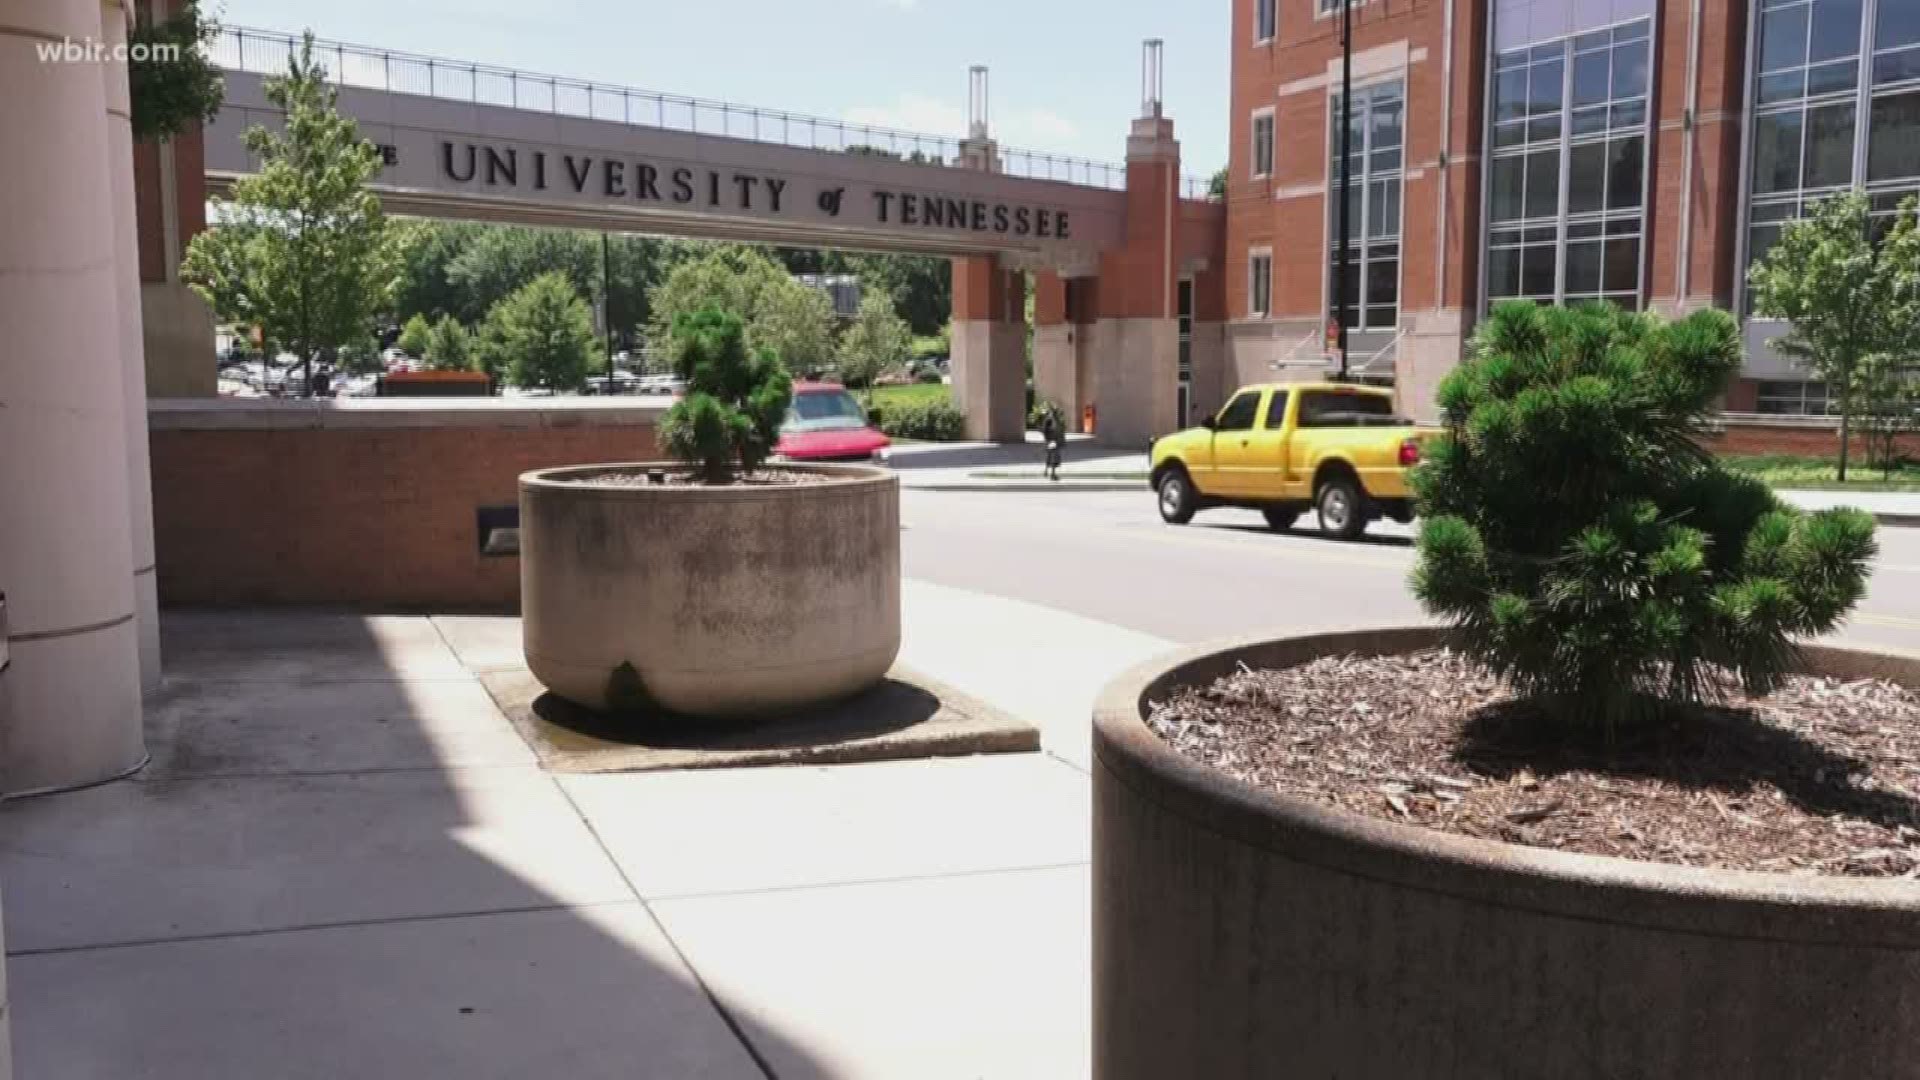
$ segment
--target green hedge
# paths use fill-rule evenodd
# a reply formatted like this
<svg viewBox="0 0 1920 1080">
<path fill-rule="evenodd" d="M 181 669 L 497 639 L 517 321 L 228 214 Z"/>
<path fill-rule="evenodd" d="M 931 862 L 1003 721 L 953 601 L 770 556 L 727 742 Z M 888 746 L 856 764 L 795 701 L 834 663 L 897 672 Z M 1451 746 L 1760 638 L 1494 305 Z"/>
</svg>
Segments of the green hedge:
<svg viewBox="0 0 1920 1080">
<path fill-rule="evenodd" d="M 876 407 L 877 419 L 880 429 L 891 438 L 938 442 L 959 441 L 964 439 L 964 416 L 951 404 L 944 399 Z"/>
</svg>

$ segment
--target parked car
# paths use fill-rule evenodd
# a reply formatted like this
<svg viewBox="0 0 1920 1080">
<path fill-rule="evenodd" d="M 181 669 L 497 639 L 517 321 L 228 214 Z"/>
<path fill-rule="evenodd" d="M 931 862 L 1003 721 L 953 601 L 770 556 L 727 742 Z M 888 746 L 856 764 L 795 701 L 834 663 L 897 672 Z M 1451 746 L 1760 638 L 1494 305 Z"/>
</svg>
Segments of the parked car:
<svg viewBox="0 0 1920 1080">
<path fill-rule="evenodd" d="M 1160 514 L 1168 523 L 1185 524 L 1197 511 L 1226 505 L 1262 509 L 1271 528 L 1288 529 L 1306 509 L 1315 508 L 1322 531 L 1348 540 L 1360 535 L 1370 521 L 1382 516 L 1406 523 L 1414 513 L 1406 474 L 1421 459 L 1422 445 L 1441 433 L 1395 415 L 1390 390 L 1344 383 L 1257 384 L 1243 389 L 1200 426 L 1156 440 L 1152 446 L 1150 482 L 1157 495 Z"/>
<path fill-rule="evenodd" d="M 841 384 L 820 382 L 795 383 L 793 398 L 775 450 L 776 456 L 793 461 L 868 461 L 890 446 L 890 440 L 872 425 L 857 400 Z"/>
<path fill-rule="evenodd" d="M 604 374 L 589 377 L 586 381 L 584 392 L 589 395 L 626 394 L 638 392 L 642 379 L 625 370 L 615 370 L 610 377 Z"/>
</svg>

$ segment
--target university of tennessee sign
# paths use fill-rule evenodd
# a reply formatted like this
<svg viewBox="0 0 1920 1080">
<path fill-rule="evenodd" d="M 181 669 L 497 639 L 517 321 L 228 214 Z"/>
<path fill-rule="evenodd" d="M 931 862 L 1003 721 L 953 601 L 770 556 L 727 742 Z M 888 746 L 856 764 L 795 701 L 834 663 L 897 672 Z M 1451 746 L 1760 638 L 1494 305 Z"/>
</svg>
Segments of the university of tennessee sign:
<svg viewBox="0 0 1920 1080">
<path fill-rule="evenodd" d="M 1125 197 L 1123 192 L 908 161 L 882 154 L 825 150 L 348 87 L 339 93 L 340 109 L 358 120 L 362 135 L 380 145 L 385 166 L 375 185 L 394 212 L 726 238 L 794 245 L 866 247 L 933 252 L 1001 252 L 1019 266 L 1079 267 L 1124 239 Z M 252 123 L 279 124 L 279 117 L 260 92 L 258 75 L 229 71 L 225 105 L 207 129 L 206 170 L 216 180 L 253 169 L 240 135 Z"/>
<path fill-rule="evenodd" d="M 699 209 L 784 214 L 810 201 L 822 215 L 837 219 L 845 207 L 847 187 L 820 187 L 817 192 L 790 192 L 791 180 L 775 175 L 661 164 L 618 156 L 563 152 L 551 159 L 546 150 L 442 139 L 439 156 L 440 178 L 452 184 L 532 192 L 552 191 L 556 185 L 579 196 L 593 192 L 605 199 L 667 204 Z M 867 192 L 875 221 L 881 224 L 1041 239 L 1071 240 L 1071 210 L 875 187 Z"/>
</svg>

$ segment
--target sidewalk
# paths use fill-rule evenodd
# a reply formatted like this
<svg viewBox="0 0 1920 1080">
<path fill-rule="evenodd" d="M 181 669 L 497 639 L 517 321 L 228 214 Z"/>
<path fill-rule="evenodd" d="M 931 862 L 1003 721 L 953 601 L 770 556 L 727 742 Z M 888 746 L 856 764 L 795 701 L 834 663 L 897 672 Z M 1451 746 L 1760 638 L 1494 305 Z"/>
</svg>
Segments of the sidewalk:
<svg viewBox="0 0 1920 1080">
<path fill-rule="evenodd" d="M 1880 525 L 1896 527 L 1920 527 L 1920 492 L 1855 492 L 1780 490 L 1776 493 L 1784 500 L 1803 509 L 1814 510 L 1842 506 L 1855 507 L 1873 513 Z"/>
<path fill-rule="evenodd" d="M 1066 447 L 1058 482 L 1044 477 L 1043 449 L 1031 432 L 1024 447 L 984 443 L 922 444 L 897 447 L 891 460 L 905 488 L 921 490 L 979 492 L 1145 491 L 1149 469 L 1148 454 L 1102 448 L 1083 437 L 1073 437 Z M 1872 512 L 1880 524 L 1891 527 L 1920 527 L 1920 492 L 1854 492 L 1781 490 L 1777 493 L 1788 502 L 1808 510 L 1848 505 Z"/>
<path fill-rule="evenodd" d="M 1142 491 L 1146 487 L 1147 454 L 1100 447 L 1084 436 L 1070 436 L 1062 452 L 1061 482 L 1047 480 L 1043 474 L 1044 448 L 1036 434 L 1030 432 L 1025 446 L 984 443 L 917 444 L 895 447 L 889 460 L 906 488 L 949 491 L 1058 491 L 1063 490 Z"/>
<path fill-rule="evenodd" d="M 517 619 L 464 617 L 401 618 L 270 612 L 168 614 L 168 683 L 148 709 L 153 764 L 134 780 L 5 806 L 0 831 L 14 1048 L 21 1076 L 339 1078 L 343 1076 L 838 1078 L 1082 1078 L 1088 1074 L 1088 738 L 1091 698 L 1105 679 L 1166 643 L 1046 609 L 907 581 L 904 661 L 1043 727 L 1048 753 L 829 767 L 561 777 L 543 772 L 479 684 L 477 673 L 519 665 Z"/>
</svg>

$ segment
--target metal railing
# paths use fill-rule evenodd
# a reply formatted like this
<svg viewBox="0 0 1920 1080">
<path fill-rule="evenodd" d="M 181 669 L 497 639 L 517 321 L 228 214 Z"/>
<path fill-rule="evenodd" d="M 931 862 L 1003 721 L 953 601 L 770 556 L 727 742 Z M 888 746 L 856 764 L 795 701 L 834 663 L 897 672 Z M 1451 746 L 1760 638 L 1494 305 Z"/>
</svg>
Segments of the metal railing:
<svg viewBox="0 0 1920 1080">
<path fill-rule="evenodd" d="M 1395 374 L 1395 362 L 1397 358 L 1397 349 L 1408 331 L 1404 328 L 1400 328 L 1394 337 L 1378 350 L 1368 355 L 1357 364 L 1350 367 L 1350 373 L 1353 377 L 1366 381 L 1376 381 L 1384 378 L 1390 382 Z M 1384 371 L 1378 370 L 1379 364 L 1383 357 L 1389 358 Z"/>
<path fill-rule="evenodd" d="M 878 151 L 914 163 L 952 167 L 960 162 L 960 141 L 955 138 L 619 86 L 315 38 L 313 55 L 337 85 L 515 108 L 836 152 Z M 1127 168 L 1120 164 L 1003 146 L 999 148 L 1002 174 L 1123 191 Z M 226 69 L 265 75 L 281 74 L 302 40 L 295 34 L 225 25 L 211 46 L 211 59 Z M 1208 198 L 1208 179 L 1186 176 L 1182 188 L 1188 198 Z"/>
</svg>

